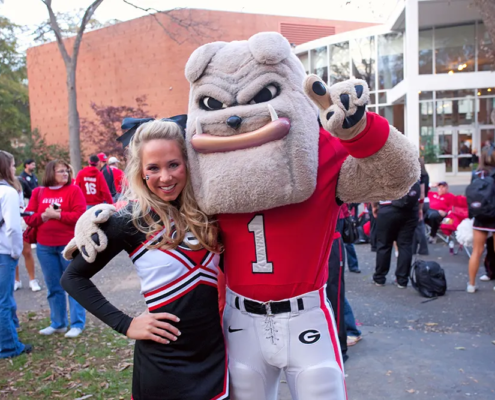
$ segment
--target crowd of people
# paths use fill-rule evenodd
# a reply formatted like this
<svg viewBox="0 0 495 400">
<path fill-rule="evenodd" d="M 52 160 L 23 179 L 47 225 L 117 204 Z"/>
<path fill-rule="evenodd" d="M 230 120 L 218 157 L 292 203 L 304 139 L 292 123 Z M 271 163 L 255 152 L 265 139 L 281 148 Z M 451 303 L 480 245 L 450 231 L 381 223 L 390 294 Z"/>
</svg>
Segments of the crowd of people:
<svg viewBox="0 0 495 400">
<path fill-rule="evenodd" d="M 456 196 L 450 192 L 448 183 L 444 181 L 431 183 L 423 161 L 421 158 L 421 177 L 417 184 L 412 187 L 407 195 L 398 200 L 364 204 L 363 210 L 359 219 L 358 204 L 342 204 L 337 231 L 342 233 L 334 243 L 329 263 L 330 271 L 328 286 L 328 296 L 331 301 L 338 319 L 344 321 L 339 328 L 339 338 L 344 358 L 347 359 L 347 347 L 354 345 L 361 340 L 361 333 L 357 327 L 352 308 L 345 295 L 344 275 L 342 272 L 347 262 L 349 272 L 360 273 L 354 243 L 370 242 L 372 252 L 376 252 L 376 260 L 373 281 L 376 286 L 383 287 L 390 269 L 392 252 L 394 248 L 397 261 L 394 284 L 400 289 L 405 289 L 409 283 L 414 254 L 429 255 L 428 244 L 436 244 L 443 220 L 450 217 L 456 206 Z M 495 281 L 495 218 L 482 216 L 474 218 L 473 229 L 473 247 L 468 266 L 469 281 L 466 289 L 468 293 L 475 293 L 477 289 L 475 282 L 483 253 L 486 248 L 486 255 L 483 263 L 487 272 L 478 278 L 482 281 Z M 492 143 L 487 143 L 480 153 L 472 179 L 477 179 L 481 172 L 487 176 L 495 176 L 495 149 Z M 365 231 L 364 240 L 362 231 L 350 242 L 343 241 L 343 222 L 345 218 L 352 218 L 357 225 L 360 219 Z M 454 241 L 450 231 L 443 235 L 447 243 Z M 341 309 L 338 304 L 344 304 Z"/>
<path fill-rule="evenodd" d="M 103 170 L 97 169 L 100 162 L 106 162 L 106 155 L 102 153 L 89 158 L 89 166 L 80 171 L 76 179 L 73 179 L 71 166 L 63 160 L 54 160 L 47 163 L 40 183 L 35 172 L 37 163 L 32 159 L 24 160 L 24 170 L 17 177 L 14 157 L 8 152 L 0 150 L 0 358 L 12 357 L 32 350 L 31 345 L 20 343 L 16 331 L 19 325 L 16 313 L 16 303 L 14 297 L 14 291 L 22 289 L 23 285 L 19 275 L 18 262 L 22 255 L 29 277 L 29 287 L 33 292 L 41 291 L 41 286 L 35 275 L 35 262 L 32 252 L 35 248 L 47 291 L 47 299 L 50 309 L 50 325 L 38 332 L 42 335 L 51 335 L 55 333 L 64 333 L 67 338 L 75 338 L 81 334 L 85 327 L 86 310 L 75 300 L 69 296 L 69 313 L 67 309 L 67 294 L 60 284 L 61 277 L 69 264 L 62 256 L 62 251 L 73 237 L 76 222 L 88 207 L 105 202 L 111 204 L 121 195 L 123 172 L 117 168 L 118 159 L 111 157 L 108 164 L 101 167 L 109 169 L 107 175 L 112 181 L 115 194 L 111 195 Z"/>
<path fill-rule="evenodd" d="M 35 172 L 36 164 L 32 159 L 24 161 L 24 169 L 19 177 L 15 177 L 15 160 L 11 154 L 0 150 L 0 224 L 4 226 L 0 235 L 0 359 L 32 352 L 32 345 L 20 343 L 16 330 L 19 326 L 13 292 L 22 288 L 17 266 L 20 256 L 24 256 L 31 290 L 38 292 L 41 288 L 35 276 L 34 260 L 31 250 L 35 248 L 47 290 L 47 298 L 50 309 L 50 325 L 39 332 L 42 336 L 63 333 L 69 338 L 79 337 L 85 328 L 86 309 L 117 331 L 137 340 L 133 386 L 156 392 L 160 389 L 160 377 L 174 376 L 174 390 L 182 394 L 189 378 L 179 373 L 174 362 L 185 356 L 198 362 L 193 367 L 202 377 L 201 393 L 210 393 L 212 397 L 222 391 L 226 377 L 226 357 L 220 318 L 217 292 L 207 286 L 198 286 L 195 291 L 201 291 L 201 303 L 189 304 L 195 299 L 194 295 L 157 313 L 145 313 L 133 319 L 109 303 L 90 279 L 123 249 L 129 252 L 142 279 L 143 294 L 154 285 L 160 274 L 187 275 L 190 271 L 183 261 L 201 259 L 210 279 L 218 280 L 221 275 L 219 265 L 222 246 L 218 241 L 218 227 L 215 221 L 201 212 L 192 194 L 184 139 L 176 123 L 165 121 L 153 121 L 141 126 L 130 146 L 126 175 L 117 167 L 119 159 L 101 154 L 89 156 L 87 165 L 73 179 L 71 166 L 63 160 L 53 160 L 46 165 L 40 186 Z M 390 269 L 392 252 L 396 246 L 397 262 L 395 285 L 402 290 L 408 286 L 413 254 L 428 254 L 428 244 L 435 244 L 442 220 L 453 210 L 455 196 L 450 193 L 448 183 L 444 181 L 433 184 L 436 190 L 431 190 L 428 175 L 421 160 L 422 177 L 403 198 L 364 205 L 369 217 L 369 239 L 376 254 L 376 263 L 373 281 L 377 287 L 384 286 Z M 359 342 L 361 337 L 351 305 L 345 295 L 344 271 L 346 262 L 351 273 L 361 273 L 353 242 L 343 241 L 344 219 L 358 217 L 358 204 L 343 203 L 330 255 L 327 294 L 335 315 L 343 361 L 347 359 L 347 348 Z M 75 224 L 85 211 L 101 203 L 112 204 L 122 199 L 127 205 L 105 225 L 104 231 L 108 238 L 108 247 L 90 264 L 79 254 L 72 263 L 62 257 L 62 251 L 73 237 Z M 469 266 L 468 293 L 476 292 L 475 280 L 483 250 L 486 244 L 489 259 L 495 252 L 493 241 L 495 220 L 479 218 L 474 221 L 474 244 Z M 171 351 L 163 345 L 176 341 L 183 334 L 196 340 L 185 342 L 184 349 Z M 165 257 L 172 270 L 161 272 L 150 270 L 154 261 Z M 175 313 L 185 307 L 196 311 L 180 320 Z M 481 167 L 488 173 L 493 173 L 494 166 L 486 160 Z M 495 279 L 493 269 L 480 279 L 486 280 Z M 24 235 L 21 226 L 21 210 L 25 220 Z M 190 395 L 194 396 L 197 387 L 190 386 Z M 194 241 L 188 237 L 187 231 L 194 233 Z M 157 299 L 149 298 L 146 302 L 153 304 Z M 207 352 L 207 362 L 201 355 Z M 165 358 L 173 361 L 163 364 Z"/>
<path fill-rule="evenodd" d="M 9 153 L 0 152 L 0 191 L 2 219 L 11 238 L 2 240 L 0 258 L 5 269 L 1 279 L 2 291 L 1 338 L 10 337 L 9 344 L 3 338 L 2 357 L 9 357 L 31 351 L 31 346 L 20 343 L 15 332 L 18 322 L 14 297 L 6 294 L 22 288 L 17 261 L 23 255 L 29 277 L 29 287 L 34 291 L 42 290 L 35 275 L 32 247 L 36 249 L 47 290 L 51 324 L 38 333 L 45 335 L 63 333 L 70 338 L 79 336 L 84 329 L 86 308 L 118 331 L 136 339 L 150 339 L 160 344 L 175 340 L 179 330 L 159 319 L 164 315 L 143 315 L 133 319 L 119 311 L 117 315 L 114 308 L 102 298 L 96 303 L 93 296 L 102 296 L 94 287 L 90 302 L 85 291 L 90 277 L 106 265 L 110 257 L 109 253 L 101 262 L 87 265 L 81 258 L 71 268 L 65 279 L 66 290 L 74 295 L 69 297 L 69 314 L 67 310 L 66 293 L 60 281 L 69 264 L 61 255 L 63 249 L 73 236 L 75 223 L 85 210 L 102 203 L 112 204 L 122 195 L 124 172 L 117 167 L 119 160 L 114 157 L 107 158 L 104 153 L 90 156 L 86 167 L 73 179 L 70 165 L 58 159 L 46 164 L 41 187 L 35 172 L 36 164 L 33 159 L 24 160 L 24 171 L 15 179 L 15 161 Z M 395 284 L 399 288 L 407 288 L 413 254 L 428 254 L 428 243 L 435 243 L 441 222 L 453 208 L 455 196 L 450 193 L 448 183 L 443 181 L 436 184 L 436 191 L 429 191 L 429 178 L 423 163 L 421 179 L 403 199 L 364 205 L 371 218 L 369 239 L 376 254 L 376 269 L 372 279 L 377 286 L 384 286 L 389 269 L 394 244 L 398 255 Z M 337 316 L 341 350 L 346 361 L 347 346 L 353 346 L 361 340 L 361 333 L 357 327 L 352 308 L 345 295 L 342 270 L 347 263 L 350 273 L 360 273 L 354 243 L 343 243 L 341 236 L 337 235 L 329 262 L 330 272 L 327 295 Z M 467 292 L 475 292 L 475 280 L 484 246 L 488 249 L 487 259 L 493 258 L 494 248 L 491 233 L 495 231 L 495 225 L 490 221 L 476 221 L 474 229 L 474 248 L 469 264 L 469 281 Z M 156 168 L 152 167 L 144 177 L 129 176 L 131 182 L 147 185 L 157 197 L 146 199 L 146 191 L 142 190 L 142 204 L 156 205 L 157 199 L 162 199 L 161 208 L 170 199 L 174 200 L 187 185 L 188 179 L 184 176 L 177 177 L 170 173 L 170 189 L 166 190 L 158 185 L 151 186 Z M 129 241 L 112 238 L 112 256 L 120 252 L 127 242 L 138 240 L 143 235 L 142 241 L 165 215 L 156 215 L 144 225 L 143 232 L 129 232 Z M 14 226 L 21 227 L 21 219 L 16 217 L 20 208 L 26 213 L 24 227 L 36 228 L 36 243 L 29 243 Z M 343 204 L 337 230 L 342 233 L 344 218 L 358 216 L 358 204 Z M 212 252 L 217 245 L 211 241 L 211 233 L 198 229 L 205 236 L 200 239 Z M 129 208 L 126 219 L 136 214 L 146 221 L 143 210 Z M 491 281 L 495 276 L 489 268 L 490 262 L 484 261 L 488 272 L 480 278 Z M 109 236 L 126 230 L 122 227 L 109 227 Z M 141 160 L 135 155 L 133 172 L 139 171 L 137 164 L 148 160 Z M 174 139 L 180 149 L 184 146 L 178 139 Z M 185 155 L 175 153 L 176 158 L 183 159 Z M 166 319 L 177 320 L 171 313 Z M 176 216 L 176 227 L 182 217 Z M 485 162 L 484 168 L 493 168 Z M 425 229 L 425 222 L 429 229 L 428 235 Z M 12 242 L 11 248 L 4 245 Z M 211 350 L 220 354 L 221 350 Z"/>
</svg>

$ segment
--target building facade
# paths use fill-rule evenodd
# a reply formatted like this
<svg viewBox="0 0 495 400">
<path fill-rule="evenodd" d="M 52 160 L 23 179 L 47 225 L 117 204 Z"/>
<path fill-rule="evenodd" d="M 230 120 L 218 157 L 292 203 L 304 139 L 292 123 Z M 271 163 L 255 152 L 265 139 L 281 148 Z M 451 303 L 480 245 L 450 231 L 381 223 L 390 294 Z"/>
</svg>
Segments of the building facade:
<svg viewBox="0 0 495 400">
<path fill-rule="evenodd" d="M 447 174 L 452 175 L 470 174 L 472 154 L 477 152 L 487 141 L 494 142 L 495 122 L 491 117 L 495 107 L 495 45 L 491 41 L 479 14 L 468 0 L 401 0 L 386 24 L 344 33 L 312 41 L 296 47 L 295 52 L 305 66 L 307 72 L 316 74 L 331 84 L 353 77 L 366 80 L 371 90 L 370 110 L 382 115 L 421 148 L 429 141 L 437 146 L 438 156 L 445 164 Z"/>
<path fill-rule="evenodd" d="M 191 53 L 202 44 L 219 40 L 225 41 L 244 40 L 256 33 L 264 31 L 276 31 L 282 33 L 295 46 L 306 41 L 372 25 L 368 23 L 227 12 L 186 9 L 175 11 L 174 17 L 185 21 L 184 25 L 191 24 L 189 29 L 182 28 L 162 15 L 156 16 L 162 25 L 158 24 L 154 16 L 143 17 L 86 33 L 81 46 L 78 62 L 77 79 L 78 108 L 81 119 L 93 119 L 95 115 L 91 108 L 91 103 L 108 106 L 136 106 L 135 98 L 146 96 L 149 114 L 163 117 L 186 113 L 188 105 L 189 85 L 184 75 L 185 65 Z M 28 49 L 27 54 L 31 126 L 40 130 L 51 143 L 68 143 L 68 107 L 65 69 L 57 44 L 53 42 Z M 67 39 L 65 44 L 71 50 L 74 39 Z"/>
</svg>

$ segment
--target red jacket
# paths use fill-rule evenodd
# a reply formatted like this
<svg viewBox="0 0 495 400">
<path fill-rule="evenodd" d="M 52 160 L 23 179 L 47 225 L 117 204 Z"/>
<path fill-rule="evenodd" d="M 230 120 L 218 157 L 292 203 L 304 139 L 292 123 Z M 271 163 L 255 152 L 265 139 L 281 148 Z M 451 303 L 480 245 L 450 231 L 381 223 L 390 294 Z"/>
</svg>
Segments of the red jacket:
<svg viewBox="0 0 495 400">
<path fill-rule="evenodd" d="M 86 200 L 86 205 L 95 205 L 103 203 L 113 204 L 113 200 L 109 189 L 103 174 L 96 167 L 88 166 L 81 170 L 76 177 L 76 185 L 79 186 Z"/>
<path fill-rule="evenodd" d="M 428 195 L 429 201 L 429 206 L 431 209 L 444 211 L 447 212 L 451 210 L 454 205 L 455 201 L 455 196 L 451 193 L 447 193 L 441 196 L 436 192 L 429 191 Z"/>
<path fill-rule="evenodd" d="M 26 223 L 32 227 L 38 227 L 37 234 L 37 242 L 42 245 L 49 246 L 66 246 L 74 236 L 74 229 L 77 221 L 86 209 L 86 204 L 80 188 L 74 185 L 67 185 L 57 189 L 45 187 L 38 187 L 33 192 L 26 211 L 32 211 L 36 212 L 32 216 L 24 217 Z M 50 205 L 56 202 L 61 205 L 61 220 L 51 219 L 43 222 L 41 215 Z"/>
</svg>

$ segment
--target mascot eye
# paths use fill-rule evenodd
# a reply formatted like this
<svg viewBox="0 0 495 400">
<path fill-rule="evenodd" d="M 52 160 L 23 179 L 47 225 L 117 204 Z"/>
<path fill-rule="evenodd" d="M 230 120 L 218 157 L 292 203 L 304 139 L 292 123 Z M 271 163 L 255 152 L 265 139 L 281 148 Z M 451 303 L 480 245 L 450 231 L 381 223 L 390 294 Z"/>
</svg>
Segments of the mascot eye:
<svg viewBox="0 0 495 400">
<path fill-rule="evenodd" d="M 200 100 L 200 107 L 206 110 L 219 110 L 223 108 L 227 108 L 227 106 L 219 101 L 215 99 L 212 97 L 205 97 Z"/>
<path fill-rule="evenodd" d="M 251 100 L 249 104 L 255 104 L 269 101 L 274 98 L 278 95 L 278 89 L 275 85 L 271 84 L 264 88 Z"/>
</svg>

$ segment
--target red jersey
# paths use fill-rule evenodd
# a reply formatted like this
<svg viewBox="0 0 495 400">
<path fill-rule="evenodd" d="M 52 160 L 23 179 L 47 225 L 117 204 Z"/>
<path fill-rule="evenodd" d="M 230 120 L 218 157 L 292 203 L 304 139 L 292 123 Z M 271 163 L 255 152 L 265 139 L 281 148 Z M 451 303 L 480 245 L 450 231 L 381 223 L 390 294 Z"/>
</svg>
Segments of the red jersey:
<svg viewBox="0 0 495 400">
<path fill-rule="evenodd" d="M 95 166 L 89 166 L 82 169 L 78 174 L 76 178 L 76 185 L 79 186 L 86 200 L 86 205 L 96 205 L 105 202 L 109 204 L 113 204 L 113 200 L 104 176 Z"/>
<path fill-rule="evenodd" d="M 336 189 L 340 168 L 349 153 L 356 157 L 365 157 L 373 154 L 381 148 L 388 137 L 389 129 L 388 121 L 374 114 L 369 113 L 367 128 L 357 137 L 349 141 L 342 141 L 332 136 L 324 130 L 320 128 L 319 151 L 319 162 L 316 189 L 310 198 L 304 202 L 247 214 L 222 214 L 218 216 L 223 242 L 225 246 L 224 263 L 227 286 L 232 290 L 242 295 L 259 301 L 280 300 L 300 295 L 320 288 L 326 283 L 328 276 L 328 260 L 339 211 L 336 196 Z"/>
<path fill-rule="evenodd" d="M 118 168 L 114 166 L 110 166 L 111 169 L 113 173 L 114 179 L 115 188 L 117 193 L 122 193 L 122 185 L 124 177 L 124 172 Z"/>
<path fill-rule="evenodd" d="M 38 227 L 37 234 L 37 242 L 42 245 L 49 246 L 66 246 L 74 236 L 75 223 L 86 210 L 86 204 L 82 193 L 79 187 L 71 184 L 57 189 L 46 187 L 38 187 L 33 192 L 26 210 L 36 212 L 32 216 L 24 217 L 27 224 L 33 227 Z M 52 203 L 59 203 L 61 207 L 61 220 L 51 219 L 43 222 L 41 215 Z"/>
<path fill-rule="evenodd" d="M 454 205 L 455 201 L 455 196 L 451 193 L 447 193 L 443 195 L 440 195 L 436 192 L 429 191 L 428 195 L 429 201 L 429 206 L 431 209 L 444 211 L 447 212 L 451 210 Z"/>
</svg>

